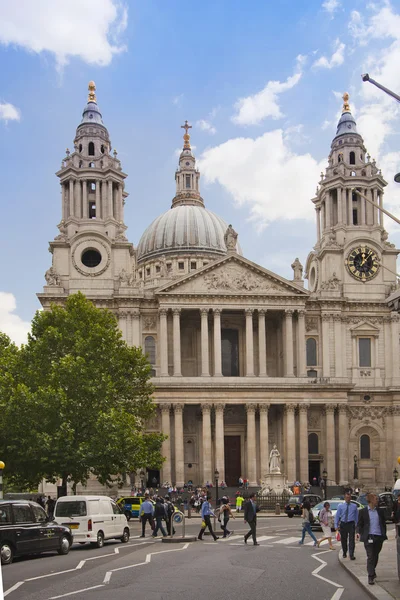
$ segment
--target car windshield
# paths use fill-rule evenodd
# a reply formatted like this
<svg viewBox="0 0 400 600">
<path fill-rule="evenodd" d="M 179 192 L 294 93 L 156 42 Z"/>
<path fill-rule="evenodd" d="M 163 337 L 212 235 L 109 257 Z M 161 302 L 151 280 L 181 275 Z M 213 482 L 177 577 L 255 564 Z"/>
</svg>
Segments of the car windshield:
<svg viewBox="0 0 400 600">
<path fill-rule="evenodd" d="M 339 501 L 329 501 L 330 506 L 330 510 L 337 510 L 339 504 L 341 504 L 341 502 Z M 320 511 L 324 506 L 324 502 L 320 502 L 322 503 L 317 504 L 314 508 L 315 511 Z"/>
<path fill-rule="evenodd" d="M 357 500 L 357 502 L 365 506 L 369 503 L 368 502 L 366 496 L 359 496 Z"/>
<path fill-rule="evenodd" d="M 300 504 L 301 502 L 301 497 L 298 496 L 294 496 L 289 498 L 289 504 L 295 503 L 296 504 Z"/>
<path fill-rule="evenodd" d="M 61 501 L 57 502 L 55 516 L 60 517 L 81 517 L 87 515 L 86 506 L 86 502 L 77 500 L 78 501 L 64 501 L 66 502 Z"/>
</svg>

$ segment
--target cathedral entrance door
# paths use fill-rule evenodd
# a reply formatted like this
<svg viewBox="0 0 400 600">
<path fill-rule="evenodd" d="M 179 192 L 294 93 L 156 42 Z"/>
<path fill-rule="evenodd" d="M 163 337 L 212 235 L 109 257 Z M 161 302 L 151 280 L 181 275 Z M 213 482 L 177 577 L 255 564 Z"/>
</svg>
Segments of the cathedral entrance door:
<svg viewBox="0 0 400 600">
<path fill-rule="evenodd" d="M 224 436 L 225 467 L 225 480 L 228 486 L 238 486 L 238 480 L 241 475 L 241 436 Z"/>
<path fill-rule="evenodd" d="M 312 485 L 313 478 L 315 477 L 318 482 L 320 475 L 320 470 L 321 464 L 319 460 L 309 460 L 309 481 Z"/>
</svg>

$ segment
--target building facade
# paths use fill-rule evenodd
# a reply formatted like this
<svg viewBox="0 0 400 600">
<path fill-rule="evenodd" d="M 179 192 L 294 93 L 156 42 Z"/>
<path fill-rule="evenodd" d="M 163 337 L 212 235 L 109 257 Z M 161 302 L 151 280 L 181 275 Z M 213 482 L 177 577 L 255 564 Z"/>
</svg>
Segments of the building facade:
<svg viewBox="0 0 400 600">
<path fill-rule="evenodd" d="M 147 427 L 167 434 L 162 451 L 166 459 L 161 473 L 148 470 L 148 477 L 180 486 L 189 481 L 198 484 L 213 481 L 215 468 L 228 485 L 235 485 L 240 475 L 256 486 L 268 471 L 269 453 L 275 443 L 281 454 L 281 468 L 289 482 L 310 480 L 327 470 L 328 481 L 378 487 L 391 484 L 395 458 L 400 454 L 400 405 L 399 316 L 388 301 L 396 288 L 396 259 L 399 251 L 389 242 L 382 215 L 365 197 L 382 206 L 386 183 L 379 168 L 368 155 L 345 95 L 343 110 L 331 147 L 328 166 L 319 181 L 315 198 L 317 240 L 304 267 L 309 289 L 304 287 L 303 268 L 298 259 L 293 260 L 293 280 L 288 280 L 243 257 L 234 228 L 206 208 L 200 192 L 200 176 L 190 144 L 189 125 L 185 123 L 184 143 L 175 175 L 176 191 L 171 207 L 146 228 L 137 246 L 128 241 L 124 219 L 125 175 L 97 104 L 94 82 L 90 82 L 88 101 L 76 133 L 73 152 L 67 152 L 57 173 L 61 186 L 62 217 L 58 234 L 50 244 L 52 263 L 45 276 L 46 284 L 39 298 L 45 309 L 79 290 L 99 306 L 115 312 L 126 344 L 141 346 L 151 362 L 157 414 Z"/>
</svg>

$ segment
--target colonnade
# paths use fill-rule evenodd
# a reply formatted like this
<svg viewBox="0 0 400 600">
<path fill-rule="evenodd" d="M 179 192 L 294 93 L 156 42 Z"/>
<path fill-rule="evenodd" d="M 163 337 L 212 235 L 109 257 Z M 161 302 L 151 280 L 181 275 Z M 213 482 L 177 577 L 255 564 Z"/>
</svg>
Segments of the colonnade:
<svg viewBox="0 0 400 600">
<path fill-rule="evenodd" d="M 200 308 L 201 336 L 201 376 L 213 376 L 217 377 L 222 375 L 221 347 L 221 308 Z M 258 352 L 259 376 L 268 376 L 267 368 L 266 341 L 266 318 L 267 309 L 260 309 L 242 308 L 245 318 L 245 376 L 251 377 L 255 375 L 255 352 Z M 294 377 L 294 326 L 297 325 L 297 361 L 297 376 L 306 377 L 305 336 L 305 310 L 288 309 L 282 310 L 284 338 L 284 377 Z M 160 328 L 159 326 L 160 377 L 165 377 L 169 375 L 168 353 L 168 312 L 172 309 L 173 321 L 173 333 L 172 337 L 173 349 L 173 376 L 182 376 L 181 353 L 181 317 L 182 309 L 177 307 L 170 309 L 166 307 L 159 309 Z M 210 345 L 209 318 L 211 314 L 213 321 L 213 365 L 210 373 L 209 349 Z M 258 332 L 258 347 L 255 349 L 253 320 L 255 315 L 257 316 Z M 292 320 L 296 311 L 297 317 L 296 321 Z"/>
<path fill-rule="evenodd" d="M 70 217 L 83 218 L 89 218 L 89 201 L 94 202 L 96 207 L 95 216 L 98 219 L 114 218 L 119 222 L 124 220 L 123 207 L 123 183 L 114 181 L 111 178 L 106 181 L 95 177 L 91 178 L 72 178 L 62 182 L 63 212 L 63 219 L 66 220 Z M 94 190 L 91 189 L 91 184 L 94 184 Z"/>
<path fill-rule="evenodd" d="M 307 482 L 309 475 L 308 435 L 309 431 L 308 418 L 310 403 L 287 403 L 282 405 L 281 417 L 283 421 L 283 447 L 279 449 L 282 456 L 282 472 L 290 483 L 296 480 Z M 269 472 L 269 459 L 270 447 L 269 432 L 270 428 L 269 417 L 271 403 L 246 403 L 245 450 L 244 472 L 236 475 L 247 478 L 250 485 L 258 485 L 260 480 Z M 215 468 L 219 470 L 219 480 L 225 480 L 225 466 L 229 460 L 224 451 L 225 428 L 224 417 L 226 403 L 205 403 L 200 405 L 202 418 L 198 433 L 201 437 L 200 475 L 201 480 L 193 483 L 200 484 L 213 481 Z M 323 446 L 321 468 L 326 467 L 330 480 L 338 480 L 342 483 L 348 482 L 348 460 L 349 450 L 347 405 L 326 404 L 319 407 L 325 420 L 323 427 L 325 442 Z M 163 443 L 162 453 L 166 460 L 163 466 L 162 480 L 182 486 L 189 477 L 185 477 L 184 436 L 183 419 L 185 403 L 160 403 L 162 433 L 168 436 Z M 174 426 L 173 433 L 174 449 L 171 444 L 171 418 L 172 414 Z M 335 413 L 338 413 L 337 420 L 338 436 L 336 436 Z M 214 410 L 214 431 L 212 431 L 212 414 Z M 172 469 L 172 459 L 174 455 L 175 473 Z M 336 439 L 340 441 L 336 450 Z"/>
</svg>

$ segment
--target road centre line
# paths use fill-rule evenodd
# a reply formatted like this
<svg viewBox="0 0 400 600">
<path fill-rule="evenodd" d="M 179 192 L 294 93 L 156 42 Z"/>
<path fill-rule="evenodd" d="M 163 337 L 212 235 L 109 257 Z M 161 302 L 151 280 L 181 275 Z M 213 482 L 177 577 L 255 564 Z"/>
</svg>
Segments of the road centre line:
<svg viewBox="0 0 400 600">
<path fill-rule="evenodd" d="M 5 597 L 10 593 L 13 591 L 14 591 L 22 585 L 23 585 L 24 582 L 19 582 L 17 583 L 6 591 L 5 593 L 4 591 L 4 597 Z"/>
<path fill-rule="evenodd" d="M 317 554 L 313 554 L 312 556 L 313 558 L 321 563 L 322 564 L 318 567 L 313 571 L 312 570 L 312 575 L 340 589 L 344 589 L 342 585 L 332 581 L 318 574 L 323 568 L 327 566 L 327 562 L 318 557 L 322 554 L 328 553 L 331 551 L 329 550 L 326 551 L 324 551 Z"/>
<path fill-rule="evenodd" d="M 104 587 L 103 583 L 98 585 L 78 590 L 61 595 L 51 597 L 47 600 L 55 600 L 69 596 L 78 594 L 79 593 L 88 591 L 99 588 Z"/>
</svg>

